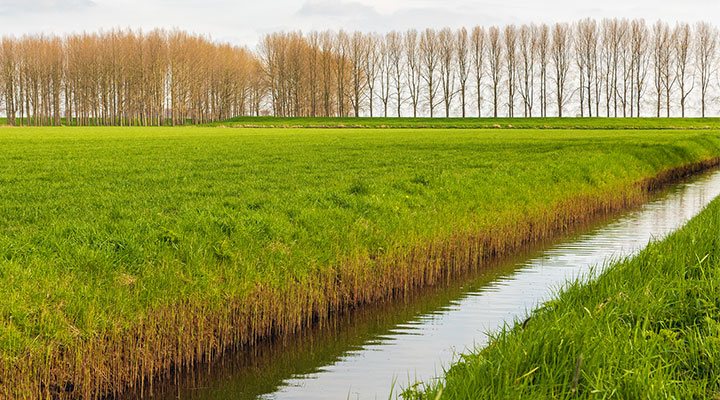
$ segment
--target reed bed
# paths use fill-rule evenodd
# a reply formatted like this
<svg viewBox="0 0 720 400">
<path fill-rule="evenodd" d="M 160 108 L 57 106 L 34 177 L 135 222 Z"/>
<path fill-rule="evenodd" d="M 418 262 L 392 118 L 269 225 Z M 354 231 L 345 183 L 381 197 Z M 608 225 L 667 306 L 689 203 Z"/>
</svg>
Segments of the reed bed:
<svg viewBox="0 0 720 400">
<path fill-rule="evenodd" d="M 720 395 L 720 255 L 720 199 L 716 199 L 684 227 L 661 241 L 653 242 L 637 256 L 615 262 L 596 278 L 582 277 L 568 284 L 554 297 L 522 320 L 492 335 L 487 346 L 465 355 L 437 382 L 406 390 L 402 397 L 416 399 L 618 398 L 649 399 L 671 398 L 682 399 L 714 399 Z"/>
<path fill-rule="evenodd" d="M 502 256 L 598 216 L 645 202 L 649 192 L 680 177 L 717 164 L 720 146 L 718 135 L 694 131 L 661 132 L 405 131 L 219 130 L 210 128 L 116 129 L 11 129 L 0 133 L 0 145 L 9 157 L 0 163 L 7 172 L 1 181 L 4 234 L 0 243 L 0 295 L 9 300 L 0 307 L 0 398 L 95 398 L 142 390 L 163 377 L 214 360 L 227 351 L 251 345 L 258 339 L 297 332 L 311 324 L 324 324 L 330 315 L 408 293 L 480 267 L 487 258 Z"/>
</svg>

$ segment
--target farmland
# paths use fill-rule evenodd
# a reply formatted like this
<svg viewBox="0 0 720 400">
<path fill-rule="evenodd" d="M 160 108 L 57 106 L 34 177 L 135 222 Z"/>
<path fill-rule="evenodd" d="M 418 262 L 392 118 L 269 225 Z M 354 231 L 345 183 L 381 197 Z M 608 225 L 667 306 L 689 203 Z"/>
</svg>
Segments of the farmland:
<svg viewBox="0 0 720 400">
<path fill-rule="evenodd" d="M 0 296 L 0 362 L 2 389 L 33 393 L 61 391 L 87 395 L 120 391 L 147 378 L 190 365 L 261 337 L 295 331 L 339 311 L 398 295 L 464 270 L 478 267 L 485 257 L 505 254 L 594 216 L 642 202 L 650 189 L 671 178 L 714 163 L 720 153 L 720 137 L 706 129 L 661 130 L 648 119 L 640 129 L 560 129 L 447 129 L 349 129 L 267 128 L 221 129 L 210 127 L 156 128 L 3 128 L 0 132 Z M 714 121 L 678 120 L 660 127 L 704 128 Z"/>
</svg>

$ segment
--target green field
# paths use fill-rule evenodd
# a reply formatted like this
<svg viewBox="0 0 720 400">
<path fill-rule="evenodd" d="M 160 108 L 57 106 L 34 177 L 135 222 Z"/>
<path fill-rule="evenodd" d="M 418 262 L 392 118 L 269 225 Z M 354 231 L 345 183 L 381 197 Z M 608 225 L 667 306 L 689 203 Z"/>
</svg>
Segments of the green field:
<svg viewBox="0 0 720 400">
<path fill-rule="evenodd" d="M 714 399 L 720 396 L 720 246 L 720 198 L 716 200 L 683 228 L 663 241 L 654 243 L 637 256 L 612 266 L 595 281 L 578 280 L 572 283 L 557 297 L 533 312 L 527 324 L 521 323 L 493 335 L 487 347 L 462 357 L 447 373 L 442 382 L 418 392 L 406 392 L 407 398 L 428 399 L 612 398 L 627 399 Z"/>
<path fill-rule="evenodd" d="M 720 156 L 720 139 L 716 133 L 699 130 L 533 130 L 227 129 L 190 127 L 179 128 L 0 128 L 0 321 L 0 380 L 7 383 L 0 390 L 53 391 L 49 382 L 71 382 L 76 394 L 116 391 L 143 375 L 159 374 L 258 337 L 296 330 L 332 312 L 397 295 L 420 285 L 432 284 L 453 271 L 477 266 L 486 255 L 506 253 L 603 212 L 643 202 L 647 186 L 637 184 L 663 171 Z"/>
<path fill-rule="evenodd" d="M 207 125 L 209 126 L 242 127 L 276 127 L 337 128 L 405 128 L 462 129 L 490 129 L 494 128 L 539 129 L 670 129 L 713 129 L 720 128 L 720 118 L 405 118 L 383 118 L 375 117 L 347 118 L 269 117 L 239 117 L 224 121 Z"/>
</svg>

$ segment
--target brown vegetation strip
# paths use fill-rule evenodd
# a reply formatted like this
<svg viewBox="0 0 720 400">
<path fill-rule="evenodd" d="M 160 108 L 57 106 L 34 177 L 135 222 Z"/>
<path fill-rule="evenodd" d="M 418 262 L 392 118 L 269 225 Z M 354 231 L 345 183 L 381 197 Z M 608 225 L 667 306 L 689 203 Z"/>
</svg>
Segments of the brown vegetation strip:
<svg viewBox="0 0 720 400">
<path fill-rule="evenodd" d="M 232 299 L 218 309 L 185 301 L 165 309 L 154 310 L 123 332 L 109 332 L 103 337 L 49 350 L 43 358 L 28 357 L 10 362 L 0 362 L 0 399 L 9 398 L 31 399 L 40 398 L 96 398 L 119 395 L 128 390 L 151 386 L 153 381 L 216 359 L 226 352 L 250 345 L 259 339 L 296 332 L 312 324 L 324 322 L 332 315 L 371 303 L 404 295 L 417 288 L 435 284 L 481 266 L 487 259 L 507 255 L 527 245 L 550 238 L 572 227 L 589 221 L 601 215 L 622 210 L 646 202 L 651 193 L 682 178 L 720 165 L 720 157 L 664 171 L 613 193 L 596 196 L 581 196 L 565 200 L 537 214 L 524 217 L 520 223 L 507 224 L 499 223 L 489 230 L 482 232 L 464 232 L 445 239 L 431 242 L 424 246 L 375 259 L 354 259 L 320 274 L 311 281 L 289 283 L 282 287 L 258 286 L 244 298 Z"/>
</svg>

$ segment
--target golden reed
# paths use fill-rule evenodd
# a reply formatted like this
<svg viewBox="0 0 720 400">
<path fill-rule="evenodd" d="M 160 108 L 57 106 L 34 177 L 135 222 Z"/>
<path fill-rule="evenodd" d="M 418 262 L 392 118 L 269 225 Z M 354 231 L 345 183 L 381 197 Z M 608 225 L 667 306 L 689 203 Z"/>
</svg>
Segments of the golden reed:
<svg viewBox="0 0 720 400">
<path fill-rule="evenodd" d="M 126 391 L 152 387 L 152 381 L 211 361 L 228 351 L 253 344 L 258 339 L 295 332 L 314 323 L 323 323 L 330 315 L 370 303 L 404 295 L 419 287 L 435 284 L 481 266 L 487 259 L 507 255 L 527 245 L 548 239 L 568 229 L 603 215 L 645 203 L 653 192 L 686 176 L 720 165 L 719 157 L 660 172 L 652 177 L 611 193 L 584 195 L 568 199 L 536 212 L 507 219 L 482 232 L 464 232 L 405 251 L 398 249 L 376 258 L 358 257 L 333 268 L 320 269 L 318 274 L 304 281 L 286 283 L 281 287 L 258 285 L 246 296 L 231 300 L 217 307 L 181 302 L 170 307 L 152 311 L 123 331 L 106 332 L 103 337 L 48 349 L 43 358 L 33 354 L 11 362 L 0 360 L 0 399 L 48 399 L 116 397 Z"/>
</svg>

